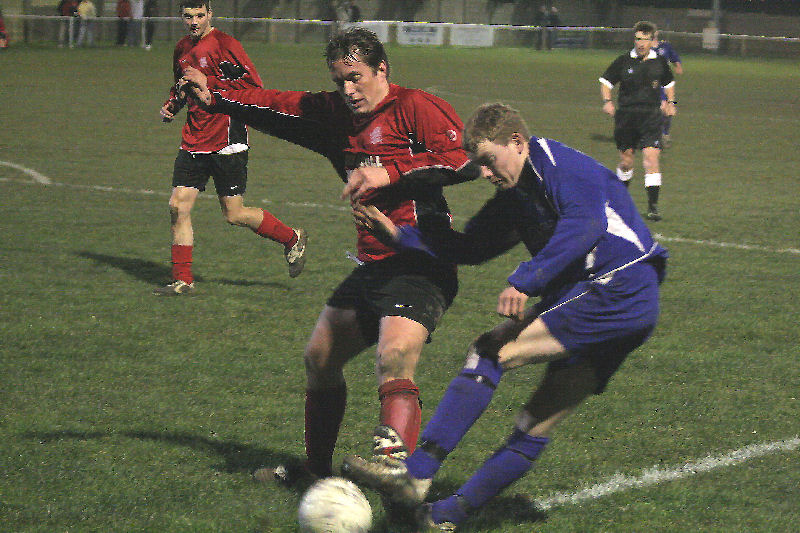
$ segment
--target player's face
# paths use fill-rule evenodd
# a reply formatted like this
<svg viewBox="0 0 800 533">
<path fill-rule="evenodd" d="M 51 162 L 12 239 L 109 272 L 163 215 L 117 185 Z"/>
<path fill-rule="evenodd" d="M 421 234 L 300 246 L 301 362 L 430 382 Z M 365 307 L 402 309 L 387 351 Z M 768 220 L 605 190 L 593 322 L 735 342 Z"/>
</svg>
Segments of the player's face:
<svg viewBox="0 0 800 533">
<path fill-rule="evenodd" d="M 338 92 L 343 96 L 346 104 L 353 113 L 358 115 L 372 112 L 383 99 L 388 95 L 389 87 L 387 76 L 387 65 L 383 61 L 376 70 L 360 60 L 357 54 L 344 57 L 331 63 L 330 68 L 331 78 L 338 88 Z"/>
<path fill-rule="evenodd" d="M 499 189 L 509 189 L 516 186 L 522 173 L 527 155 L 527 143 L 523 137 L 515 133 L 507 145 L 499 144 L 486 140 L 478 144 L 475 154 L 475 161 L 482 166 L 482 177 L 488 180 Z"/>
<path fill-rule="evenodd" d="M 183 8 L 182 13 L 182 19 L 186 27 L 189 34 L 194 40 L 198 40 L 203 37 L 211 31 L 211 21 L 212 13 L 205 6 L 198 8 Z"/>
<path fill-rule="evenodd" d="M 654 43 L 654 35 L 642 32 L 635 32 L 635 48 L 637 56 L 644 57 L 648 55 Z"/>
</svg>

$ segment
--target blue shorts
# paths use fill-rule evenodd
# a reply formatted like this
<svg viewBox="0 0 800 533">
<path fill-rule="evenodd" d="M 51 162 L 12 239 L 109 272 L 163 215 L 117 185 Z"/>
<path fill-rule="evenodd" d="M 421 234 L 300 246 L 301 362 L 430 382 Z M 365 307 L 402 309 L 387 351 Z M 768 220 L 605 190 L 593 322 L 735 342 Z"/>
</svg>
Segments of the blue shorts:
<svg viewBox="0 0 800 533">
<path fill-rule="evenodd" d="M 594 367 L 599 384 L 595 394 L 603 392 L 609 380 L 630 352 L 642 345 L 651 335 L 656 325 L 659 312 L 659 287 L 656 270 L 651 264 L 639 263 L 628 267 L 614 274 L 607 283 L 584 281 L 578 283 L 554 302 L 540 302 L 539 315 L 551 333 L 569 351 L 570 357 L 549 363 L 556 368 L 588 362 Z"/>
</svg>

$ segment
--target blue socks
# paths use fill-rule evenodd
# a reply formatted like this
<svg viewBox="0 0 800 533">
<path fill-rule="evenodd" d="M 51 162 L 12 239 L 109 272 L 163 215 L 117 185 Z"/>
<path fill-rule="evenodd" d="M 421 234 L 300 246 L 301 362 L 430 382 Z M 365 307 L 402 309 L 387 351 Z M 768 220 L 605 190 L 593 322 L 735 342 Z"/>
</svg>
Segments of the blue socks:
<svg viewBox="0 0 800 533">
<path fill-rule="evenodd" d="M 468 510 L 480 507 L 515 481 L 524 476 L 549 441 L 546 437 L 532 437 L 516 428 L 505 446 L 494 453 L 454 495 L 434 503 L 432 509 L 432 517 L 435 523 L 449 522 L 458 523 L 466 518 Z"/>
<path fill-rule="evenodd" d="M 452 380 L 421 436 L 420 444 L 417 449 L 406 461 L 410 475 L 419 479 L 432 478 L 439 468 L 446 455 L 454 449 L 458 443 L 487 407 L 502 376 L 503 370 L 498 363 L 487 358 L 479 357 L 475 365 L 467 365 L 456 378 Z"/>
</svg>

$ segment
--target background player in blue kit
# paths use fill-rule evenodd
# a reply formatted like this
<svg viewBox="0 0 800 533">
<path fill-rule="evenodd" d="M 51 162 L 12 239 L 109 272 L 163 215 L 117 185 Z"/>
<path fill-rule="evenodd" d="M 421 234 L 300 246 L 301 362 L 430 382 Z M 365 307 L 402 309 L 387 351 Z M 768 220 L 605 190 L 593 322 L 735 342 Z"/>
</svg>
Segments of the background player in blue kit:
<svg viewBox="0 0 800 533">
<path fill-rule="evenodd" d="M 667 252 L 652 237 L 626 189 L 614 173 L 586 155 L 555 141 L 531 136 L 519 112 L 502 104 L 483 104 L 465 124 L 464 145 L 498 191 L 469 222 L 463 232 L 456 232 L 444 218 L 421 221 L 417 227 L 395 225 L 372 206 L 355 206 L 356 222 L 400 248 L 416 248 L 457 263 L 477 264 L 503 253 L 522 241 L 533 257 L 519 265 L 498 297 L 497 313 L 510 318 L 471 343 L 464 368 L 452 381 L 423 432 L 416 451 L 403 461 L 389 458 L 366 460 L 354 455 L 345 459 L 343 474 L 380 491 L 396 503 L 412 506 L 421 504 L 441 464 L 486 408 L 505 371 L 527 364 L 548 362 L 543 380 L 519 414 L 509 439 L 452 496 L 418 508 L 421 527 L 452 532 L 468 515 L 526 473 L 547 444 L 552 430 L 588 397 L 600 393 L 628 354 L 646 341 L 653 331 L 659 314 L 659 285 L 665 274 Z M 527 299 L 539 296 L 541 301 L 526 310 Z"/>
<path fill-rule="evenodd" d="M 675 48 L 670 42 L 660 39 L 660 32 L 656 31 L 654 35 L 654 43 L 653 50 L 660 56 L 666 59 L 670 64 L 674 73 L 678 75 L 683 74 L 683 70 L 681 58 Z M 662 132 L 662 145 L 665 149 L 671 147 L 671 138 L 670 133 L 673 116 L 664 114 Z M 662 106 L 666 108 L 668 100 L 666 93 L 662 88 L 661 96 L 662 100 Z M 677 105 L 677 101 L 673 99 L 673 104 Z"/>
</svg>

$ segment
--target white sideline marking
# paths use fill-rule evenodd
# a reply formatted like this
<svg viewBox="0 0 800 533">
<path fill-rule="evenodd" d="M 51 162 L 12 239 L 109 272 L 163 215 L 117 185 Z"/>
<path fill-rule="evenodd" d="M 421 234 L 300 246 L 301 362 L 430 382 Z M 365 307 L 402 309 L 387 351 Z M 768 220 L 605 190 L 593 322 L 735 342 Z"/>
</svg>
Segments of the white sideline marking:
<svg viewBox="0 0 800 533">
<path fill-rule="evenodd" d="M 51 180 L 47 177 L 32 169 L 10 162 L 0 160 L 0 165 L 9 167 L 20 171 L 26 174 L 31 177 L 34 181 L 38 183 L 47 185 L 52 184 Z"/>
<path fill-rule="evenodd" d="M 678 237 L 667 237 L 661 234 L 655 233 L 654 238 L 659 241 L 684 243 L 713 246 L 724 248 L 732 248 L 746 250 L 765 251 L 779 253 L 786 253 L 800 255 L 800 249 L 794 248 L 772 248 L 759 245 L 753 245 L 721 242 L 710 240 L 701 240 Z"/>
<path fill-rule="evenodd" d="M 780 452 L 789 452 L 797 450 L 800 446 L 800 437 L 796 436 L 793 438 L 774 442 L 749 445 L 719 456 L 709 456 L 700 460 L 669 469 L 657 466 L 652 467 L 636 477 L 619 474 L 614 475 L 607 481 L 570 493 L 557 493 L 542 499 L 534 500 L 533 505 L 537 508 L 544 511 L 559 506 L 570 504 L 578 504 L 603 497 L 630 489 L 643 488 L 662 483 L 672 481 L 707 472 L 720 468 L 739 464 L 752 459 Z"/>
<path fill-rule="evenodd" d="M 32 172 L 31 176 L 39 176 L 38 181 L 19 180 L 0 177 L 0 182 L 14 182 L 31 185 L 36 184 L 58 186 L 76 189 L 93 190 L 126 194 L 154 195 L 158 196 L 169 197 L 171 193 L 142 189 L 138 190 L 95 185 L 75 184 L 69 184 L 50 181 L 47 177 L 28 169 L 24 169 L 26 173 Z M 728 248 L 781 254 L 800 255 L 800 249 L 794 248 L 776 248 L 764 246 L 706 240 L 692 239 L 680 237 L 668 237 L 658 233 L 654 233 L 654 238 L 659 241 L 670 242 L 675 242 L 722 248 Z M 350 208 L 346 206 L 308 202 L 279 201 L 280 205 L 309 208 L 334 210 L 344 212 L 350 212 Z M 216 200 L 216 196 L 212 195 L 201 195 L 197 198 Z M 272 204 L 277 203 L 266 198 L 259 201 L 264 204 Z M 21 169 L 25 168 L 1 161 L 0 164 L 6 164 Z M 455 216 L 456 220 L 463 218 Z"/>
</svg>

